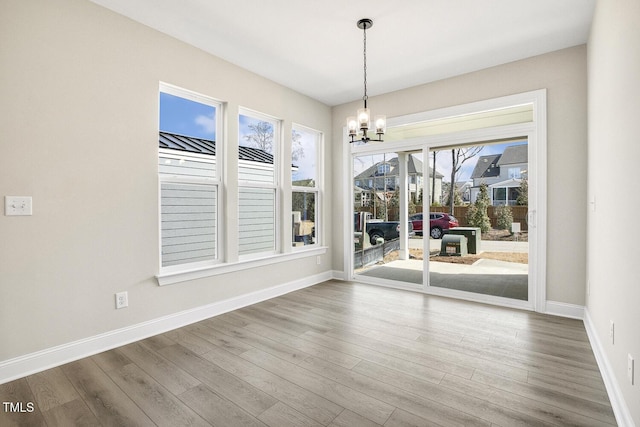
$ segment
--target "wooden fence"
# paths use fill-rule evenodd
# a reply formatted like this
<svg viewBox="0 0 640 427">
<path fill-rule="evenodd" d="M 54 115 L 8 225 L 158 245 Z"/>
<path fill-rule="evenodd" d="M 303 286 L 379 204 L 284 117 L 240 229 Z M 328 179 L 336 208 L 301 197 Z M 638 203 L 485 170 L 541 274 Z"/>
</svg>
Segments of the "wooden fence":
<svg viewBox="0 0 640 427">
<path fill-rule="evenodd" d="M 527 220 L 528 206 L 510 206 L 513 218 L 513 222 L 519 222 L 521 227 L 521 231 L 528 231 L 528 224 Z M 458 219 L 460 226 L 468 226 L 467 217 L 468 206 L 455 206 L 453 215 Z M 494 206 L 489 206 L 487 210 L 488 215 L 491 221 L 492 227 L 496 228 L 497 220 L 496 212 L 498 207 Z M 387 220 L 392 221 L 399 221 L 399 208 L 388 208 L 388 216 Z M 430 207 L 430 212 L 440 212 L 449 213 L 449 206 Z M 356 207 L 355 211 L 364 211 L 373 212 L 373 208 Z M 416 206 L 416 212 L 422 212 L 422 206 Z"/>
</svg>

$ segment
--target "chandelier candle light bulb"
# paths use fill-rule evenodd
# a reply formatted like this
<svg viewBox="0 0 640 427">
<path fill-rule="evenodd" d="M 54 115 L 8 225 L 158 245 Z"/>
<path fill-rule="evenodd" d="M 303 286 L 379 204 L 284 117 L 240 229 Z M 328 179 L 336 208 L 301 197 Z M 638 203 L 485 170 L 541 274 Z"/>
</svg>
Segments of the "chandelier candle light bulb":
<svg viewBox="0 0 640 427">
<path fill-rule="evenodd" d="M 376 135 L 383 135 L 386 131 L 386 116 L 382 115 L 377 115 L 375 118 Z"/>
<path fill-rule="evenodd" d="M 369 129 L 370 117 L 370 113 L 368 108 L 360 108 L 362 109 L 358 109 L 358 118 L 359 126 L 360 130 L 367 130 Z"/>
</svg>

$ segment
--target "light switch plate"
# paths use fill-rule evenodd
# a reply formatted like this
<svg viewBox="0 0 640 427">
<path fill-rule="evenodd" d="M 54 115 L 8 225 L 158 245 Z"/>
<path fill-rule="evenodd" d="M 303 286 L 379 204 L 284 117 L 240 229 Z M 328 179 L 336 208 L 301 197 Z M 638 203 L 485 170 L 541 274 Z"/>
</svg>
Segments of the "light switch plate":
<svg viewBox="0 0 640 427">
<path fill-rule="evenodd" d="M 28 196 L 5 196 L 5 216 L 28 216 L 32 215 L 32 197 Z"/>
</svg>

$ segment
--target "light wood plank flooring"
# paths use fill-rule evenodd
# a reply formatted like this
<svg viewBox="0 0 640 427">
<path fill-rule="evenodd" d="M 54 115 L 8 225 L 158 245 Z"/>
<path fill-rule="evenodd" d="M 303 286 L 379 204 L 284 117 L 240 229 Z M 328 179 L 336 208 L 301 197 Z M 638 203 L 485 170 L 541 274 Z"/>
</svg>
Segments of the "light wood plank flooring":
<svg viewBox="0 0 640 427">
<path fill-rule="evenodd" d="M 57 426 L 93 425 L 116 426 L 158 425 L 163 426 L 404 426 L 615 426 L 615 419 L 583 325 L 579 321 L 365 285 L 331 281 L 248 307 L 8 383 L 0 386 L 1 402 L 33 402 L 35 409 L 32 413 L 12 413 L 0 408 L 0 425 Z"/>
</svg>

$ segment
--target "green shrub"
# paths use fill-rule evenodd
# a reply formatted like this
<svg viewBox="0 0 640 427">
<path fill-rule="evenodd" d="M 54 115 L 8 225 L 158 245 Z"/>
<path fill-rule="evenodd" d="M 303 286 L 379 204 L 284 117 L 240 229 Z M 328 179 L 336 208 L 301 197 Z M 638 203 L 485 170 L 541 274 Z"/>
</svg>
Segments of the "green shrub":
<svg viewBox="0 0 640 427">
<path fill-rule="evenodd" d="M 496 210 L 497 221 L 496 226 L 497 224 L 497 229 L 503 230 L 507 230 L 511 231 L 511 226 L 513 222 L 513 217 L 511 209 L 509 206 L 499 206 Z"/>
</svg>

